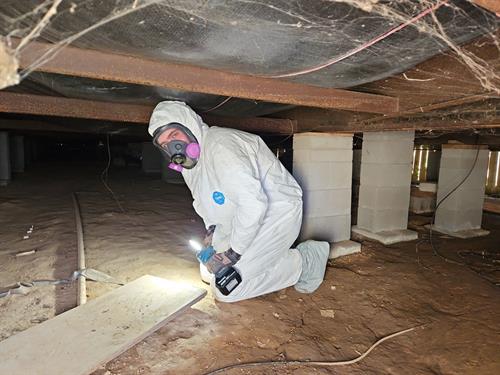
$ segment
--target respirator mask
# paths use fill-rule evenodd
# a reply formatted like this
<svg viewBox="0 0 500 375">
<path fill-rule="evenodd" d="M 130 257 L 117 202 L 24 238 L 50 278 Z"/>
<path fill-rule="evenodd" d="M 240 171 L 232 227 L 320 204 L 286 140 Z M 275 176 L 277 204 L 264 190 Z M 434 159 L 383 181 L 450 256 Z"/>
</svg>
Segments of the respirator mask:
<svg viewBox="0 0 500 375">
<path fill-rule="evenodd" d="M 188 128 L 178 123 L 171 123 L 158 128 L 153 135 L 153 143 L 170 161 L 168 167 L 181 173 L 184 168 L 188 169 L 192 169 L 197 163 L 201 152 L 199 144 L 196 138 Z M 188 142 L 178 139 L 163 140 L 161 136 L 168 130 L 181 131 L 187 138 Z"/>
</svg>

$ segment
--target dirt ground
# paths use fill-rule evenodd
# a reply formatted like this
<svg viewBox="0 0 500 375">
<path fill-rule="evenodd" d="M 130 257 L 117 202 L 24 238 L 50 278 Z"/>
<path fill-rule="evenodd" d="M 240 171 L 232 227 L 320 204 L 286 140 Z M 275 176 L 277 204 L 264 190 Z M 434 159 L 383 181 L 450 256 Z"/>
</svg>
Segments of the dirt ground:
<svg viewBox="0 0 500 375">
<path fill-rule="evenodd" d="M 433 254 L 429 244 L 421 241 L 428 235 L 422 227 L 430 218 L 412 217 L 411 226 L 420 232 L 421 240 L 385 247 L 371 242 L 363 242 L 362 253 L 331 262 L 323 286 L 313 295 L 299 294 L 292 288 L 251 300 L 233 304 L 215 302 L 211 293 L 192 308 L 140 343 L 96 371 L 93 375 L 132 374 L 203 374 L 223 366 L 250 361 L 277 360 L 337 360 L 355 358 L 382 336 L 410 327 L 419 328 L 384 343 L 355 365 L 339 367 L 265 367 L 230 370 L 229 374 L 500 374 L 500 290 L 467 267 L 448 262 Z M 145 176 L 138 169 L 110 170 L 110 184 L 123 207 L 122 211 L 99 180 L 101 165 L 72 164 L 42 164 L 17 177 L 7 188 L 0 189 L 0 288 L 22 281 L 68 277 L 76 267 L 76 244 L 71 193 L 77 191 L 83 218 L 87 265 L 127 282 L 146 274 L 189 282 L 200 287 L 207 288 L 199 279 L 197 260 L 187 248 L 188 239 L 202 236 L 203 226 L 191 207 L 190 195 L 186 187 L 165 184 L 155 176 Z M 74 284 L 55 287 L 40 287 L 25 295 L 0 299 L 0 341 L 74 306 L 76 297 Z M 477 265 L 483 261 L 476 252 L 500 253 L 500 216 L 484 215 L 484 227 L 492 231 L 488 237 L 471 240 L 436 238 L 440 251 L 450 259 L 472 261 Z M 92 299 L 117 286 L 88 282 L 88 296 Z M 17 258 L 15 253 L 37 249 L 35 254 Z M 22 239 L 31 224 L 35 228 L 29 239 Z M 491 273 L 483 276 L 493 278 L 498 275 Z"/>
</svg>

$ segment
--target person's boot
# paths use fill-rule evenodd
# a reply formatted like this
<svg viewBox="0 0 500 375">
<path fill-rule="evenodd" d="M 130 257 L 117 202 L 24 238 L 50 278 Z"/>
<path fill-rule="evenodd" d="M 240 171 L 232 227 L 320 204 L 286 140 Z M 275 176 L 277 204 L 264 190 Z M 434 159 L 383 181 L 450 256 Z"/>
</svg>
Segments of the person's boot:
<svg viewBox="0 0 500 375">
<path fill-rule="evenodd" d="M 320 286 L 323 281 L 330 250 L 330 243 L 323 241 L 318 241 L 308 240 L 298 245 L 297 248 L 302 258 L 302 272 L 298 281 L 294 286 L 297 291 L 303 293 L 312 293 Z"/>
</svg>

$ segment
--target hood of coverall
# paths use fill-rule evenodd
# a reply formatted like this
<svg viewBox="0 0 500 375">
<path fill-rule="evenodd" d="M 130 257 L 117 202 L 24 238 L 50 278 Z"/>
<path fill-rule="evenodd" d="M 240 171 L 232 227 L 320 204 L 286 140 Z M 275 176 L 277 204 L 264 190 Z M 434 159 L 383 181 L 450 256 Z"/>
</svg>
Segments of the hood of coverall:
<svg viewBox="0 0 500 375">
<path fill-rule="evenodd" d="M 178 123 L 188 128 L 196 138 L 197 141 L 202 147 L 204 135 L 209 128 L 203 121 L 201 117 L 184 102 L 174 101 L 163 101 L 156 106 L 151 116 L 148 131 L 152 137 L 156 130 L 162 126 L 172 123 Z"/>
</svg>

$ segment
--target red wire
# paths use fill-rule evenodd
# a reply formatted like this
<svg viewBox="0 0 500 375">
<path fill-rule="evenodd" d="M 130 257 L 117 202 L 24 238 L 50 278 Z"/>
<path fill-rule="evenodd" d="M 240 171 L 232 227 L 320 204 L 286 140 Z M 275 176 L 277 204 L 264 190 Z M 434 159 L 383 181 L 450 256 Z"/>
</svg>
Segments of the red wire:
<svg viewBox="0 0 500 375">
<path fill-rule="evenodd" d="M 292 77 L 301 75 L 317 71 L 332 65 L 341 61 L 361 51 L 366 49 L 391 35 L 397 32 L 414 23 L 423 17 L 432 12 L 436 10 L 449 1 L 447 0 L 443 0 L 428 8 L 406 22 L 387 31 L 382 34 L 358 47 L 355 48 L 338 57 L 318 66 L 295 72 L 282 74 L 269 77 L 271 78 L 279 78 Z"/>
</svg>

